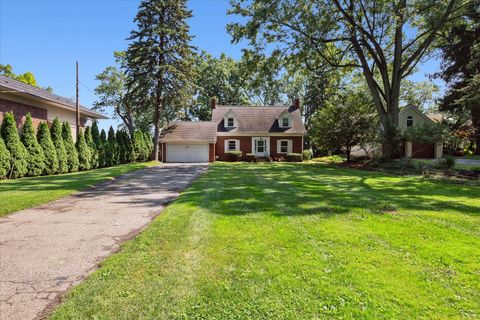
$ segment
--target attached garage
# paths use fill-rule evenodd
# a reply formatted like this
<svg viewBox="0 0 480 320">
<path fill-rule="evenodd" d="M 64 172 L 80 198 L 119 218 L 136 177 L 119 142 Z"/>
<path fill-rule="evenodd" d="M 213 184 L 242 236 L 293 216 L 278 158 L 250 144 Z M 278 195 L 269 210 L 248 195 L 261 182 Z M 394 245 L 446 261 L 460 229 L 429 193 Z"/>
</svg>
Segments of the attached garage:
<svg viewBox="0 0 480 320">
<path fill-rule="evenodd" d="M 203 162 L 209 162 L 209 144 L 166 144 L 166 162 L 184 162 L 188 163 Z"/>
<path fill-rule="evenodd" d="M 213 162 L 215 159 L 215 145 L 217 138 L 217 124 L 212 122 L 196 122 L 176 121 L 163 128 L 161 141 L 162 147 L 162 158 L 164 162 L 177 163 L 190 163 Z"/>
</svg>

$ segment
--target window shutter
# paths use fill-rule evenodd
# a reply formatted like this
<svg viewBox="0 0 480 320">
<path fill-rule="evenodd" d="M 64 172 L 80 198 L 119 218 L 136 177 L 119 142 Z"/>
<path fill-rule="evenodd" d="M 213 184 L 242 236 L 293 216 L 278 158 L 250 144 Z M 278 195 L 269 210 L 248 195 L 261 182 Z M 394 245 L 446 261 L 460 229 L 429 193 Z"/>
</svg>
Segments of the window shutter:
<svg viewBox="0 0 480 320">
<path fill-rule="evenodd" d="M 240 151 L 240 140 L 235 140 L 236 150 L 239 151 Z"/>
<path fill-rule="evenodd" d="M 281 153 L 281 140 L 277 140 L 277 153 Z"/>
<path fill-rule="evenodd" d="M 229 140 L 226 139 L 224 142 L 224 151 L 225 153 L 228 152 L 228 144 Z"/>
<path fill-rule="evenodd" d="M 288 149 L 287 147 L 288 153 L 292 153 L 292 140 L 288 140 Z"/>
</svg>

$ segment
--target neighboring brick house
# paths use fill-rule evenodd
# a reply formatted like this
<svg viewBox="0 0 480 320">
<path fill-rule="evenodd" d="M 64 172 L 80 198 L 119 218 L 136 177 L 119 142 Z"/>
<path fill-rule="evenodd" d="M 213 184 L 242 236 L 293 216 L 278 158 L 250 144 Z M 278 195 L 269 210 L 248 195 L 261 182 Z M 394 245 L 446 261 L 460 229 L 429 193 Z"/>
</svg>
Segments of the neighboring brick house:
<svg viewBox="0 0 480 320">
<path fill-rule="evenodd" d="M 305 129 L 300 112 L 299 99 L 295 100 L 292 106 L 242 106 L 216 105 L 214 98 L 211 103 L 212 113 L 212 121 L 195 122 L 175 121 L 165 128 L 162 134 L 162 157 L 164 162 L 212 162 L 216 159 L 223 159 L 227 151 L 241 151 L 244 156 L 249 153 L 254 153 L 257 157 L 279 159 L 283 158 L 289 153 L 303 153 L 303 137 L 305 133 Z"/>
<path fill-rule="evenodd" d="M 34 126 L 37 127 L 40 122 L 45 121 L 50 124 L 57 116 L 61 122 L 67 121 L 71 125 L 73 138 L 76 139 L 76 109 L 75 102 L 63 97 L 53 94 L 46 90 L 23 83 L 0 75 L 0 123 L 2 122 L 5 113 L 12 111 L 15 117 L 17 123 L 17 127 L 21 129 L 27 113 L 31 114 Z M 84 127 L 89 120 L 96 119 L 108 119 L 103 115 L 93 111 L 83 106 L 79 106 L 81 127 Z"/>
</svg>

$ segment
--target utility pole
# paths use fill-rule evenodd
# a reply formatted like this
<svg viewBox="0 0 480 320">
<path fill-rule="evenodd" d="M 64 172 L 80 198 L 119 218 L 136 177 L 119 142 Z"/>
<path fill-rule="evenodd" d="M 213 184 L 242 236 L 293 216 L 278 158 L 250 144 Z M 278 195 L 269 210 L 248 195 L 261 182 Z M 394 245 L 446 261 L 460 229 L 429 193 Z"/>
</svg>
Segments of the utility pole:
<svg viewBox="0 0 480 320">
<path fill-rule="evenodd" d="M 80 121 L 79 102 L 79 86 L 78 67 L 78 61 L 76 61 L 76 138 L 78 141 L 78 138 L 80 130 Z"/>
</svg>

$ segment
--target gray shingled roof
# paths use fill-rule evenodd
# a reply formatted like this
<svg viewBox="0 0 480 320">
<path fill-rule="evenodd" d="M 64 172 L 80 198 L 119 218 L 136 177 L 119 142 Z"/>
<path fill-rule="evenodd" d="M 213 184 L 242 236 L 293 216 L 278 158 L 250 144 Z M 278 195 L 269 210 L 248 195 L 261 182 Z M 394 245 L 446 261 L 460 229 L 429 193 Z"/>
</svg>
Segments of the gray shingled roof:
<svg viewBox="0 0 480 320">
<path fill-rule="evenodd" d="M 69 99 L 54 94 L 44 89 L 32 86 L 16 80 L 11 79 L 7 77 L 0 75 L 0 86 L 19 93 L 57 103 L 67 107 L 75 112 L 76 108 L 75 102 Z M 107 117 L 84 106 L 79 107 L 81 113 L 94 118 L 101 119 L 107 119 Z M 1 93 L 4 90 L 0 90 Z"/>
<path fill-rule="evenodd" d="M 188 121 L 174 121 L 164 128 L 162 132 L 162 136 L 161 140 L 163 143 L 176 142 L 207 142 L 214 143 L 216 142 L 217 124 L 213 122 L 207 121 L 190 122 Z"/>
<path fill-rule="evenodd" d="M 305 133 L 305 127 L 301 117 L 300 110 L 295 109 L 291 106 L 237 106 L 221 105 L 212 110 L 212 121 L 218 125 L 218 132 L 245 133 L 278 133 L 301 134 Z M 292 117 L 292 128 L 280 128 L 277 120 L 284 111 L 288 111 Z M 224 123 L 224 116 L 231 110 L 236 116 L 238 124 L 236 128 L 225 128 Z"/>
</svg>

